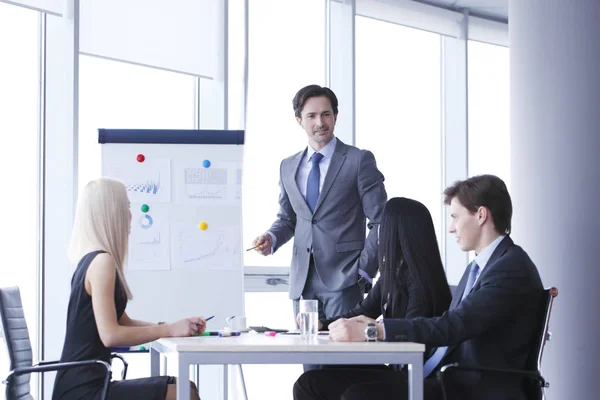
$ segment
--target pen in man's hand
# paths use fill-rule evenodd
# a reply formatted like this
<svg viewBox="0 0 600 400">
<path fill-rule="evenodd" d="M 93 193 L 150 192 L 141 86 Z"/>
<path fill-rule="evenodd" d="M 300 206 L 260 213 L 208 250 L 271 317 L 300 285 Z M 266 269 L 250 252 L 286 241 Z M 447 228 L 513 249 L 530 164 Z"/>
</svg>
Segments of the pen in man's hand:
<svg viewBox="0 0 600 400">
<path fill-rule="evenodd" d="M 262 245 L 262 243 L 261 243 L 259 244 L 258 244 L 253 247 L 246 249 L 246 251 L 250 251 L 256 249 Z"/>
</svg>

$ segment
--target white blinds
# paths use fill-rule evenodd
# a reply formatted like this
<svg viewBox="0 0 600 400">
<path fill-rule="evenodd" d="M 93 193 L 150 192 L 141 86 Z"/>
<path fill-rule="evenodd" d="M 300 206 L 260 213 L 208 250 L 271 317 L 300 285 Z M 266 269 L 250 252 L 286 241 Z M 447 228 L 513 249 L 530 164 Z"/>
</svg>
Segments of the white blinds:
<svg viewBox="0 0 600 400">
<path fill-rule="evenodd" d="M 223 35 L 224 13 L 223 0 L 87 0 L 80 0 L 80 52 L 145 65 L 207 77 L 214 77 L 218 68 L 223 49 Z"/>
</svg>

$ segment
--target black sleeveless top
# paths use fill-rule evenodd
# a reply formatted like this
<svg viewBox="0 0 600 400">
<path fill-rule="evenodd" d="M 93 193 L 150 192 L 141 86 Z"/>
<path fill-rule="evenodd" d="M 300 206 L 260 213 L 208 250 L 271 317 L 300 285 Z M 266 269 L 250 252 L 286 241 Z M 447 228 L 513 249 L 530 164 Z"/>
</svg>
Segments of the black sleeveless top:
<svg viewBox="0 0 600 400">
<path fill-rule="evenodd" d="M 66 335 L 60 362 L 97 359 L 105 361 L 110 364 L 111 349 L 104 346 L 100 338 L 92 306 L 92 298 L 87 293 L 85 287 L 85 277 L 90 264 L 96 256 L 105 251 L 96 251 L 85 255 L 79 263 L 71 281 L 71 291 L 68 309 Z M 106 369 L 100 365 L 95 366 L 88 366 L 59 371 L 56 377 L 52 399 L 75 399 L 92 398 L 98 395 L 102 388 Z M 126 308 L 127 298 L 118 276 L 116 275 L 114 299 L 116 307 L 117 320 L 121 318 Z"/>
</svg>

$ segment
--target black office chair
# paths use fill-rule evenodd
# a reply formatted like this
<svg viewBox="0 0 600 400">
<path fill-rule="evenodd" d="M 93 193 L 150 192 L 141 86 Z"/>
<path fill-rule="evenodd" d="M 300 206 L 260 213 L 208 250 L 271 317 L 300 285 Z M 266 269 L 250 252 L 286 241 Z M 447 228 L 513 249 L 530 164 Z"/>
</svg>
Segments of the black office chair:
<svg viewBox="0 0 600 400">
<path fill-rule="evenodd" d="M 105 369 L 105 375 L 102 399 L 106 399 L 108 387 L 111 376 L 111 365 L 101 360 L 90 360 L 69 362 L 51 361 L 40 361 L 32 366 L 32 350 L 18 286 L 9 288 L 0 288 L 0 338 L 4 337 L 9 358 L 9 365 L 10 373 L 2 383 L 6 385 L 6 400 L 33 400 L 30 391 L 30 373 L 35 372 L 59 371 L 89 365 L 96 365 Z M 112 358 L 119 358 L 124 364 L 123 375 L 124 380 L 127 370 L 127 364 L 123 358 L 116 354 L 112 354 Z"/>
<path fill-rule="evenodd" d="M 526 362 L 524 370 L 501 369 L 466 365 L 461 365 L 458 363 L 449 364 L 442 367 L 438 373 L 437 378 L 441 385 L 445 399 L 449 399 L 449 394 L 445 385 L 445 381 L 449 372 L 456 371 L 475 371 L 485 373 L 489 373 L 504 374 L 523 377 L 523 389 L 528 400 L 541 400 L 545 398 L 544 389 L 550 386 L 541 374 L 543 352 L 546 343 L 550 341 L 551 337 L 551 332 L 549 332 L 549 322 L 554 299 L 558 294 L 558 288 L 552 287 L 544 290 L 542 302 L 542 307 L 543 311 L 533 339 L 533 346 Z"/>
</svg>

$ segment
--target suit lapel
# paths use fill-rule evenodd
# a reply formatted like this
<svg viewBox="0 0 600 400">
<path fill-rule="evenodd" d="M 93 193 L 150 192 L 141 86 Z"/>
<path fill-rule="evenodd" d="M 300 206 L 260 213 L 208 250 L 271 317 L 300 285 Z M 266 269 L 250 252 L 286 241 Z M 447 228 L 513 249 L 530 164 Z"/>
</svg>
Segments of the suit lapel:
<svg viewBox="0 0 600 400">
<path fill-rule="evenodd" d="M 485 267 L 481 273 L 476 283 L 473 287 L 474 290 L 479 285 L 482 280 L 482 276 L 484 276 L 489 269 L 491 267 L 495 264 L 514 243 L 508 234 L 498 245 L 492 254 Z"/>
<path fill-rule="evenodd" d="M 460 302 L 468 280 L 468 277 L 470 268 L 468 267 L 467 267 L 457 287 L 453 296 L 452 301 L 450 305 L 449 310 L 451 310 L 457 307 Z"/>
<path fill-rule="evenodd" d="M 296 182 L 296 177 L 301 161 L 306 153 L 306 148 L 304 151 L 300 152 L 293 158 L 289 164 L 289 169 L 286 171 L 284 171 L 285 175 L 282 179 L 286 179 L 286 187 L 288 190 L 288 197 L 296 199 L 295 203 L 300 204 L 301 209 L 299 211 L 306 215 L 309 220 L 312 216 L 312 213 L 305 199 L 300 191 Z"/>
<path fill-rule="evenodd" d="M 475 289 L 480 283 L 482 281 L 481 278 L 498 259 L 506 252 L 508 248 L 514 244 L 511 238 L 507 235 L 498 245 L 492 254 L 485 267 L 478 278 L 476 283 L 472 287 L 471 291 Z M 463 295 L 467 282 L 471 264 L 468 265 L 470 266 L 466 269 L 456 290 L 456 295 L 454 296 L 449 309 L 453 309 L 457 307 Z"/>
<path fill-rule="evenodd" d="M 499 244 L 492 254 L 482 273 L 480 275 L 472 289 L 473 290 L 479 285 L 482 280 L 481 278 L 493 265 L 514 243 L 511 238 L 507 235 Z M 468 279 L 469 271 L 468 267 L 465 272 L 457 289 L 457 294 L 460 293 L 460 294 L 453 298 L 450 306 L 450 310 L 456 308 L 460 302 Z M 449 346 L 447 351 L 443 358 L 445 358 L 456 348 L 461 344 Z"/>
<path fill-rule="evenodd" d="M 336 147 L 334 152 L 324 181 L 323 186 L 319 194 L 319 198 L 315 207 L 314 213 L 316 213 L 326 197 L 331 187 L 342 167 L 346 159 L 346 146 L 338 137 Z"/>
</svg>

